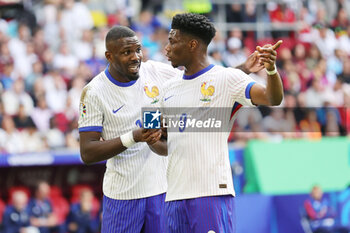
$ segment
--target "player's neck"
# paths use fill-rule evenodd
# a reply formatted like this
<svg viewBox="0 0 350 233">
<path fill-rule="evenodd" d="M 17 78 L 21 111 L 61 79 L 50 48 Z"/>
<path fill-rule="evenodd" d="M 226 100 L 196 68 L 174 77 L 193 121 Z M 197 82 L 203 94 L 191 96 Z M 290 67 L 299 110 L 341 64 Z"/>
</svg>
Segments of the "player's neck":
<svg viewBox="0 0 350 233">
<path fill-rule="evenodd" d="M 190 76 L 188 75 L 192 75 L 209 66 L 210 64 L 210 63 L 207 58 L 207 56 L 206 56 L 201 59 L 192 59 L 192 61 L 191 63 L 186 65 L 185 68 L 185 75 Z"/>
<path fill-rule="evenodd" d="M 110 66 L 109 65 L 108 70 L 109 72 L 113 79 L 114 79 L 119 82 L 124 83 L 126 83 L 132 81 L 134 80 L 131 80 L 127 77 L 126 77 L 119 72 L 114 69 Z"/>
</svg>

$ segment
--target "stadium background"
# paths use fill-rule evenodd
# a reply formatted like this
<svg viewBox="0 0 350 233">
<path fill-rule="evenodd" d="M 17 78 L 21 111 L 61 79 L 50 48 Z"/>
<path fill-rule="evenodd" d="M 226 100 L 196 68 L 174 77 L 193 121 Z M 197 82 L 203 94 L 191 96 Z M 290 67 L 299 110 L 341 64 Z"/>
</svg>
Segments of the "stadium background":
<svg viewBox="0 0 350 233">
<path fill-rule="evenodd" d="M 256 46 L 274 42 L 282 38 L 284 42 L 278 51 L 277 66 L 284 83 L 285 98 L 281 108 L 262 108 L 239 115 L 229 139 L 230 147 L 230 158 L 236 191 L 237 233 L 294 233 L 309 232 L 301 223 L 304 219 L 303 204 L 314 184 L 318 184 L 325 192 L 331 206 L 337 213 L 336 219 L 340 221 L 342 216 L 350 222 L 350 214 L 343 211 L 344 203 L 340 203 L 339 196 L 350 183 L 350 159 L 348 134 L 349 130 L 350 78 L 350 0 L 310 0 L 258 1 L 202 0 L 193 1 L 157 0 L 86 0 L 80 1 L 64 0 L 31 0 L 17 1 L 0 1 L 0 92 L 1 96 L 0 115 L 0 219 L 6 205 L 10 204 L 11 194 L 17 189 L 24 189 L 31 195 L 36 181 L 46 179 L 52 187 L 51 196 L 55 211 L 63 222 L 71 204 L 77 201 L 76 192 L 87 185 L 93 190 L 97 204 L 100 200 L 104 163 L 85 167 L 80 161 L 77 125 L 79 99 L 82 88 L 92 77 L 105 68 L 106 62 L 104 58 L 104 38 L 109 27 L 117 24 L 129 26 L 136 31 L 143 45 L 144 58 L 167 62 L 163 49 L 167 41 L 167 34 L 172 16 L 176 13 L 188 11 L 203 13 L 212 19 L 219 31 L 209 48 L 211 63 L 227 66 L 235 66 L 243 62 Z M 251 76 L 259 82 L 265 83 L 266 74 L 262 71 Z"/>
</svg>

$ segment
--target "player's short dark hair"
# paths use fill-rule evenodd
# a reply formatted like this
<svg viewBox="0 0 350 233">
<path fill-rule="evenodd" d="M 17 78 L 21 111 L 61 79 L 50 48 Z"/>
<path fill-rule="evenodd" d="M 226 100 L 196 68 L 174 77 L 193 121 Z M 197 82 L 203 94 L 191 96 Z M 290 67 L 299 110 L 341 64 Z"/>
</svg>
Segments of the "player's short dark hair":
<svg viewBox="0 0 350 233">
<path fill-rule="evenodd" d="M 106 47 L 109 42 L 112 42 L 117 40 L 121 38 L 129 37 L 133 37 L 136 36 L 135 32 L 129 28 L 124 26 L 114 26 L 112 29 L 111 28 L 107 34 L 105 44 L 106 42 Z"/>
<path fill-rule="evenodd" d="M 208 18 L 203 15 L 191 13 L 186 13 L 182 14 L 178 14 L 173 17 L 172 22 L 171 28 L 173 29 L 177 29 L 188 34 L 195 36 L 199 38 L 208 45 L 214 36 L 215 36 L 216 30 L 213 24 L 213 23 L 210 22 Z"/>
</svg>

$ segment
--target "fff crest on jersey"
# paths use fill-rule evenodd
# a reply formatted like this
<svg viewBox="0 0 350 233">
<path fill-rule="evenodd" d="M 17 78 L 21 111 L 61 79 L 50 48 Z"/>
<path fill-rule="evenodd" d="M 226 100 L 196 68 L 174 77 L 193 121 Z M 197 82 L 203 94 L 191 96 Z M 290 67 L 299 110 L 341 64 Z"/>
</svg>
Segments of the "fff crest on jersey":
<svg viewBox="0 0 350 233">
<path fill-rule="evenodd" d="M 215 87 L 211 85 L 208 85 L 207 87 L 207 82 L 203 82 L 201 85 L 201 89 L 200 90 L 203 97 L 202 99 L 199 99 L 204 102 L 209 102 L 211 101 L 211 97 L 212 97 L 215 91 Z"/>
<path fill-rule="evenodd" d="M 144 91 L 147 96 L 153 100 L 151 103 L 152 104 L 154 104 L 158 102 L 160 100 L 157 98 L 159 95 L 159 90 L 157 86 L 152 86 L 150 90 L 146 84 L 144 87 Z"/>
</svg>

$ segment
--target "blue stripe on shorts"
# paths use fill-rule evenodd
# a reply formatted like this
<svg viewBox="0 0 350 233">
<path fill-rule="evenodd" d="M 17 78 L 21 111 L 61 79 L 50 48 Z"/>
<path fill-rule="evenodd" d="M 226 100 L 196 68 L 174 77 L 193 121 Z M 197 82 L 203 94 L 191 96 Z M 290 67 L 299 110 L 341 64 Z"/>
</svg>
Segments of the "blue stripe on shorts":
<svg viewBox="0 0 350 233">
<path fill-rule="evenodd" d="M 234 233 L 235 231 L 234 197 L 230 195 L 223 196 L 214 196 L 174 201 L 165 202 L 164 228 L 166 233 L 183 233 L 187 232 L 196 233 L 205 233 L 209 232 L 222 233 Z"/>
<path fill-rule="evenodd" d="M 161 219 L 161 215 L 164 211 L 165 194 L 162 194 L 150 197 L 131 200 L 118 200 L 109 198 L 105 196 L 103 198 L 103 202 L 102 225 L 101 232 L 104 233 L 161 233 L 165 232 L 162 228 Z"/>
</svg>

